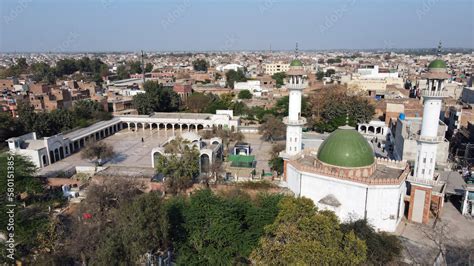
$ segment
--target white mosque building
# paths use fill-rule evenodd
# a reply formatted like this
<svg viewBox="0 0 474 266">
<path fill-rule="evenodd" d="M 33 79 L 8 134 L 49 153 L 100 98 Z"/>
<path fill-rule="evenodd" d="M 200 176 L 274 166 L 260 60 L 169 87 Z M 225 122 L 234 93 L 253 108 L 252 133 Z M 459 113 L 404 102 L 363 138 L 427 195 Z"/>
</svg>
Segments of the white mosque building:
<svg viewBox="0 0 474 266">
<path fill-rule="evenodd" d="M 290 68 L 288 72 L 289 106 L 289 116 L 284 119 L 287 129 L 286 150 L 280 154 L 284 161 L 284 172 L 283 185 L 288 187 L 298 197 L 306 197 L 312 199 L 319 209 L 334 211 L 342 221 L 365 219 L 377 230 L 391 232 L 395 231 L 405 213 L 405 207 L 408 207 L 408 219 L 417 222 L 423 222 L 430 208 L 431 196 L 440 196 L 433 191 L 439 189 L 440 184 L 433 180 L 434 168 L 433 159 L 436 153 L 436 136 L 442 93 L 442 83 L 437 79 L 429 84 L 436 84 L 426 92 L 424 118 L 422 132 L 419 142 L 419 155 L 417 159 L 414 176 L 411 176 L 411 169 L 406 161 L 397 161 L 379 158 L 375 158 L 373 149 L 365 138 L 356 129 L 346 125 L 331 133 L 317 149 L 304 148 L 304 141 L 302 137 L 302 128 L 306 121 L 301 115 L 301 102 L 302 92 L 305 86 L 305 78 L 302 62 L 296 58 L 290 64 Z M 407 193 L 407 187 L 412 190 Z"/>
</svg>

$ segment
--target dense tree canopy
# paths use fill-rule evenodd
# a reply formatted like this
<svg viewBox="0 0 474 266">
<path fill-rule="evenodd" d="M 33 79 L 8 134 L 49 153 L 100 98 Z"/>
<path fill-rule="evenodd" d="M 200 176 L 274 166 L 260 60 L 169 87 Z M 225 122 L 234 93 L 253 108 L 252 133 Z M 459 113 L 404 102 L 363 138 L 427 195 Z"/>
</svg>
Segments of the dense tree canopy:
<svg viewBox="0 0 474 266">
<path fill-rule="evenodd" d="M 199 166 L 200 166 L 199 159 L 200 159 L 198 150 L 194 146 L 190 147 L 190 143 L 180 138 L 175 139 L 166 146 L 165 152 L 168 155 L 159 155 L 155 162 L 155 166 L 156 172 L 164 175 L 165 181 L 166 191 L 172 194 L 176 194 L 183 191 L 192 186 L 200 171 Z"/>
<path fill-rule="evenodd" d="M 252 97 L 252 93 L 248 90 L 241 90 L 238 94 L 237 98 L 238 97 L 240 99 L 251 99 Z"/>
<path fill-rule="evenodd" d="M 153 112 L 174 112 L 179 110 L 180 106 L 180 99 L 179 95 L 169 88 L 165 88 L 157 82 L 151 81 L 147 81 L 144 85 L 145 93 L 135 95 L 133 98 L 133 104 L 139 113 L 140 114 L 149 114 Z"/>
<path fill-rule="evenodd" d="M 177 249 L 177 265 L 227 265 L 243 263 L 248 264 L 248 257 L 263 233 L 264 226 L 271 223 L 278 212 L 277 203 L 281 200 L 281 195 L 259 195 L 255 200 L 251 200 L 247 194 L 238 193 L 224 197 L 220 197 L 214 194 L 209 190 L 202 190 L 195 193 L 187 200 L 175 205 L 174 212 L 170 221 L 171 228 L 181 228 L 173 244 Z"/>
<path fill-rule="evenodd" d="M 239 69 L 238 70 L 238 71 L 233 70 L 229 70 L 226 74 L 227 86 L 233 89 L 234 87 L 234 83 L 237 82 L 243 82 L 247 81 L 247 79 L 243 70 Z"/>
<path fill-rule="evenodd" d="M 272 141 L 284 139 L 286 135 L 286 127 L 283 122 L 279 119 L 272 115 L 265 115 L 263 119 L 264 122 L 261 125 L 259 129 L 260 134 L 262 134 L 262 138 L 266 141 Z"/>
<path fill-rule="evenodd" d="M 39 137 L 49 136 L 54 135 L 63 131 L 72 129 L 78 127 L 84 127 L 101 120 L 107 120 L 111 118 L 111 114 L 104 111 L 103 106 L 97 102 L 89 100 L 81 100 L 76 102 L 71 110 L 58 109 L 51 112 L 35 112 L 33 107 L 26 102 L 21 102 L 17 105 L 19 118 L 15 120 L 22 129 L 27 132 L 36 132 Z"/>
<path fill-rule="evenodd" d="M 354 95 L 348 95 L 346 89 L 343 87 L 336 86 L 334 87 L 328 88 L 311 95 L 309 103 L 312 113 L 310 124 L 316 130 L 320 132 L 331 132 L 335 130 L 340 126 L 345 125 L 348 117 L 349 125 L 355 127 L 358 123 L 362 123 L 370 121 L 375 113 L 375 109 L 374 105 L 370 103 L 368 99 Z"/>
<path fill-rule="evenodd" d="M 47 231 L 49 222 L 48 213 L 48 206 L 56 207 L 64 202 L 62 200 L 55 191 L 45 189 L 45 185 L 41 179 L 35 176 L 36 168 L 32 162 L 27 158 L 22 156 L 3 153 L 0 156 L 0 174 L 2 177 L 0 180 L 0 188 L 4 195 L 0 199 L 0 232 L 6 234 L 7 226 L 9 222 L 7 210 L 14 209 L 15 216 L 14 225 L 14 232 L 8 232 L 9 233 L 14 233 L 16 246 L 15 258 L 20 258 L 28 254 L 32 254 L 36 250 L 41 247 L 42 242 L 40 236 Z M 8 262 L 4 264 L 9 264 L 13 261 L 7 260 L 4 247 L 0 251 L 0 262 Z M 10 208 L 7 204 L 16 205 Z M 14 184 L 13 188 L 10 184 Z"/>
<path fill-rule="evenodd" d="M 190 111 L 196 113 L 201 113 L 205 111 L 209 106 L 210 104 L 215 98 L 205 94 L 201 93 L 194 92 L 189 96 L 188 97 L 186 101 L 186 108 Z"/>
<path fill-rule="evenodd" d="M 288 197 L 283 199 L 279 205 L 280 211 L 273 224 L 265 228 L 265 234 L 261 239 L 258 246 L 253 252 L 251 257 L 254 262 L 259 265 L 357 265 L 366 261 L 366 244 L 351 231 L 347 233 L 343 232 L 340 227 L 339 220 L 333 212 L 325 211 L 318 211 L 311 200 L 306 198 L 292 198 Z"/>
<path fill-rule="evenodd" d="M 203 59 L 196 59 L 196 60 L 192 62 L 193 67 L 195 71 L 202 71 L 207 72 L 209 65 L 207 61 Z"/>
<path fill-rule="evenodd" d="M 81 77 L 86 77 L 86 80 L 91 81 L 102 82 L 102 77 L 107 76 L 108 74 L 108 66 L 99 59 L 97 58 L 91 59 L 88 57 L 84 57 L 80 59 L 68 58 L 62 59 L 56 62 L 56 66 L 52 67 L 42 62 L 34 63 L 29 66 L 24 58 L 20 58 L 17 63 L 6 69 L 0 71 L 0 78 L 4 78 L 12 76 L 18 77 L 21 74 L 29 73 L 33 75 L 33 80 L 46 82 L 52 84 L 58 78 L 60 78 L 66 75 L 71 75 L 76 72 L 87 73 L 88 75 Z"/>
<path fill-rule="evenodd" d="M 279 89 L 283 84 L 284 86 L 284 81 L 286 77 L 286 73 L 284 72 L 280 72 L 273 74 L 272 77 L 276 82 L 276 85 Z"/>
<path fill-rule="evenodd" d="M 375 232 L 374 228 L 370 226 L 366 220 L 356 220 L 341 225 L 341 230 L 347 233 L 353 231 L 357 237 L 365 241 L 367 248 L 367 263 L 374 265 L 386 265 L 391 262 L 397 259 L 401 254 L 402 248 L 401 243 L 397 236 L 388 234 L 384 232 L 380 233 Z"/>
<path fill-rule="evenodd" d="M 86 159 L 93 160 L 97 160 L 98 165 L 99 164 L 103 161 L 102 160 L 110 158 L 114 156 L 114 154 L 113 147 L 104 142 L 97 142 L 93 141 L 89 143 L 88 143 L 85 148 L 81 151 L 81 157 Z"/>
<path fill-rule="evenodd" d="M 146 194 L 142 194 L 129 203 L 121 206 L 118 210 L 114 218 L 116 223 L 112 226 L 108 227 L 100 241 L 96 254 L 96 260 L 94 263 L 100 265 L 132 265 L 143 259 L 146 253 L 155 254 L 166 251 L 168 247 L 169 232 L 168 219 L 164 202 L 159 192 L 153 192 Z"/>
</svg>

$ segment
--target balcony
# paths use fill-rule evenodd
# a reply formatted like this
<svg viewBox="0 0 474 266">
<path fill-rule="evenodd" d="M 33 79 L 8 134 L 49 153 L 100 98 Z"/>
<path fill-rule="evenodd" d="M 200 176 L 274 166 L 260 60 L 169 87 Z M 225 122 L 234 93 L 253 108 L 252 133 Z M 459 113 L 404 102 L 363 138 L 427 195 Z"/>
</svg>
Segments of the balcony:
<svg viewBox="0 0 474 266">
<path fill-rule="evenodd" d="M 287 125 L 296 125 L 294 126 L 303 125 L 307 123 L 307 122 L 306 118 L 302 117 L 298 117 L 300 118 L 296 121 L 289 121 L 289 118 L 288 117 L 284 117 L 283 119 L 283 123 Z"/>
<path fill-rule="evenodd" d="M 297 89 L 301 90 L 305 89 L 307 85 L 306 83 L 300 84 L 296 84 L 288 83 L 287 86 L 288 89 Z"/>
<path fill-rule="evenodd" d="M 442 142 L 444 141 L 444 137 L 442 136 L 433 136 L 435 137 L 427 136 L 419 136 L 419 140 L 421 141 L 428 142 L 437 143 Z"/>
<path fill-rule="evenodd" d="M 437 97 L 441 98 L 448 97 L 446 91 L 435 91 L 424 89 L 426 90 L 422 90 L 422 96 L 425 97 Z"/>
</svg>

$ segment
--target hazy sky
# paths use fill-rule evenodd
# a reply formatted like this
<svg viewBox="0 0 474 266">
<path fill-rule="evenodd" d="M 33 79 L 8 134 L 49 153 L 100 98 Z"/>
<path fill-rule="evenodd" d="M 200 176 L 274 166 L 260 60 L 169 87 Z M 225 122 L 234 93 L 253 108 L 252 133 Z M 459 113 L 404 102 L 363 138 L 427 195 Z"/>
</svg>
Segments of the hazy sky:
<svg viewBox="0 0 474 266">
<path fill-rule="evenodd" d="M 474 48 L 474 0 L 326 0 L 308 0 L 304 1 L 292 0 L 161 0 L 25 0 L 0 0 L 0 52 L 26 51 L 137 51 L 142 49 L 148 51 L 248 50 L 276 49 L 291 50 L 297 41 L 302 49 L 321 49 L 416 48 L 435 47 L 440 39 L 445 47 Z"/>
</svg>

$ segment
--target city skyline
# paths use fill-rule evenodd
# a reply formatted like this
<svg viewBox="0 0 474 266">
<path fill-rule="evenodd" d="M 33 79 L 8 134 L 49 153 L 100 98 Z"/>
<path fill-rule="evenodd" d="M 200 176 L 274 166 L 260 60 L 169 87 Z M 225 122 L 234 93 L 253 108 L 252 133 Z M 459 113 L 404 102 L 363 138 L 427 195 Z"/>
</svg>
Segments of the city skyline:
<svg viewBox="0 0 474 266">
<path fill-rule="evenodd" d="M 84 1 L 69 0 L 65 1 L 48 0 L 35 2 L 29 0 L 17 1 L 7 1 L 1 2 L 0 43 L 0 52 L 131 52 L 140 50 L 161 52 L 182 51 L 261 51 L 276 50 L 291 50 L 297 41 L 301 50 L 328 50 L 349 49 L 353 50 L 378 49 L 434 48 L 440 39 L 446 48 L 472 48 L 474 41 L 472 30 L 473 22 L 468 19 L 473 6 L 473 2 L 460 0 L 456 1 L 436 0 L 428 1 L 387 1 L 355 0 L 326 2 L 320 1 L 299 1 L 295 2 L 266 0 L 260 1 L 163 1 L 153 2 L 145 0 L 134 2 L 124 0 Z"/>
</svg>

